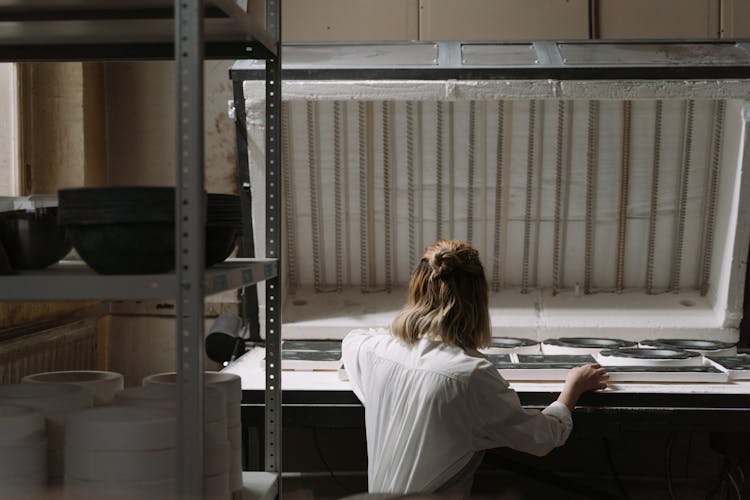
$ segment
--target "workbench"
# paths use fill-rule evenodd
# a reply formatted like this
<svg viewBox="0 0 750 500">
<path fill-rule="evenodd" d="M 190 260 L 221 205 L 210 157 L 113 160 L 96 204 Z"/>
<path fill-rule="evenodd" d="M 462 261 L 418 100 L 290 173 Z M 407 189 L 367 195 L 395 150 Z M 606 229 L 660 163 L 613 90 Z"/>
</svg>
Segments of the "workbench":
<svg viewBox="0 0 750 500">
<path fill-rule="evenodd" d="M 583 394 L 573 414 L 575 433 L 613 434 L 628 431 L 652 431 L 656 430 L 722 432 L 747 432 L 750 421 L 750 380 L 722 383 L 696 383 L 692 384 L 672 383 L 614 383 L 604 390 Z M 364 427 L 364 408 L 353 392 L 349 382 L 340 380 L 336 371 L 282 371 L 282 424 L 287 427 Z M 228 366 L 225 371 L 241 375 L 243 393 L 242 410 L 243 426 L 256 428 L 262 424 L 265 398 L 265 378 L 262 364 L 263 348 L 254 348 Z M 542 409 L 557 398 L 563 382 L 541 382 L 512 382 L 511 387 L 517 392 L 522 405 L 530 409 Z"/>
</svg>

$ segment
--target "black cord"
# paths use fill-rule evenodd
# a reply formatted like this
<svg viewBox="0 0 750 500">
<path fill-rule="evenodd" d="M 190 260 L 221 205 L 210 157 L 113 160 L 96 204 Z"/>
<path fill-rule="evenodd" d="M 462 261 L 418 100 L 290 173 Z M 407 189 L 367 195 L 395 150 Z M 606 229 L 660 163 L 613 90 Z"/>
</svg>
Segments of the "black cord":
<svg viewBox="0 0 750 500">
<path fill-rule="evenodd" d="M 736 495 L 738 500 L 742 500 L 742 495 L 736 481 L 730 471 L 728 471 L 727 474 L 727 478 L 728 478 L 733 489 Z"/>
<path fill-rule="evenodd" d="M 740 481 L 740 487 L 744 486 L 745 480 L 745 475 L 743 470 L 742 469 L 743 462 L 739 461 L 736 465 L 734 470 L 740 474 L 741 476 Z"/>
<path fill-rule="evenodd" d="M 685 467 L 684 478 L 688 481 L 691 476 L 689 474 L 689 468 L 692 448 L 693 434 L 691 431 L 688 436 L 689 436 L 687 449 L 685 457 Z"/>
<path fill-rule="evenodd" d="M 626 500 L 631 499 L 618 473 L 615 465 L 613 456 L 608 438 L 604 437 L 603 439 L 605 451 L 609 465 L 611 473 L 616 483 L 618 488 Z"/>
<path fill-rule="evenodd" d="M 672 448 L 674 441 L 674 434 L 669 434 L 665 450 L 665 458 L 664 471 L 666 483 L 670 499 L 675 500 L 675 497 L 672 483 L 671 462 L 671 458 Z"/>
<path fill-rule="evenodd" d="M 721 493 L 725 485 L 726 475 L 729 469 L 728 460 L 725 456 L 721 471 L 719 475 L 717 484 L 709 490 L 706 496 L 706 500 L 712 499 L 715 495 L 719 494 L 721 499 Z"/>
<path fill-rule="evenodd" d="M 313 439 L 315 448 L 318 454 L 321 461 L 325 467 L 330 476 L 337 485 L 348 494 L 357 493 L 357 491 L 350 488 L 346 486 L 336 477 L 334 472 L 332 468 L 326 460 L 322 452 L 318 439 L 318 431 L 317 427 L 313 427 Z"/>
</svg>

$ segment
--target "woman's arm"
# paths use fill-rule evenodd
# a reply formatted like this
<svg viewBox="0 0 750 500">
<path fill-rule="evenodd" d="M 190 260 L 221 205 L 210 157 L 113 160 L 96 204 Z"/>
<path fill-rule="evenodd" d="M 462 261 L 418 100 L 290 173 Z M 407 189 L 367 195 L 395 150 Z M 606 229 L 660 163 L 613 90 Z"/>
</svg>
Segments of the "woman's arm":
<svg viewBox="0 0 750 500">
<path fill-rule="evenodd" d="M 597 366 L 591 365 L 571 370 L 560 397 L 542 412 L 523 408 L 517 394 L 499 374 L 495 368 L 490 365 L 486 368 L 477 371 L 472 389 L 474 393 L 473 413 L 476 417 L 475 446 L 477 450 L 501 447 L 508 447 L 528 453 L 540 456 L 565 443 L 572 429 L 571 411 L 582 391 L 603 387 L 602 383 L 606 383 L 606 373 Z"/>
<path fill-rule="evenodd" d="M 557 400 L 558 401 L 568 407 L 571 412 L 574 408 L 577 401 L 584 392 L 606 388 L 609 376 L 605 369 L 598 364 L 591 364 L 571 369 L 568 374 L 562 391 Z"/>
<path fill-rule="evenodd" d="M 349 332 L 344 338 L 342 342 L 342 360 L 350 383 L 355 394 L 364 406 L 365 402 L 364 389 L 366 374 L 363 369 L 361 355 L 365 344 L 372 338 L 388 334 L 388 331 L 384 329 L 356 329 Z"/>
</svg>

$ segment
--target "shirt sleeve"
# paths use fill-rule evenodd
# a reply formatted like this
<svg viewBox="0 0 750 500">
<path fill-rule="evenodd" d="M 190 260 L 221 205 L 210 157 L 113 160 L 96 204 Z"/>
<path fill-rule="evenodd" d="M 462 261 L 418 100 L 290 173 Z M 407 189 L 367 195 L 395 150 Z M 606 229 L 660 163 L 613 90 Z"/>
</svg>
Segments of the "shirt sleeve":
<svg viewBox="0 0 750 500">
<path fill-rule="evenodd" d="M 470 401 L 477 420 L 473 433 L 474 443 L 477 450 L 506 447 L 539 456 L 545 455 L 555 448 L 563 445 L 569 436 L 572 429 L 572 420 L 569 409 L 562 403 L 555 401 L 542 411 L 523 409 L 517 394 L 490 363 L 476 370 L 472 377 Z"/>
<path fill-rule="evenodd" d="M 364 373 L 360 354 L 369 337 L 373 336 L 373 331 L 357 329 L 350 332 L 346 335 L 342 342 L 342 357 L 347 374 L 354 393 L 365 406 L 365 402 L 363 387 L 363 379 Z"/>
</svg>

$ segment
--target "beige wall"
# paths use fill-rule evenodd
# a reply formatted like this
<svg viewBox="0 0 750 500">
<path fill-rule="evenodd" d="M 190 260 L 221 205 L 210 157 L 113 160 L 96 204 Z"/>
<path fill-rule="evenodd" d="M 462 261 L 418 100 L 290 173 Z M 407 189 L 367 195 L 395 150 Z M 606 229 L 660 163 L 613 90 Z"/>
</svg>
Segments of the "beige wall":
<svg viewBox="0 0 750 500">
<path fill-rule="evenodd" d="M 719 37 L 719 0 L 594 0 L 595 26 L 595 37 L 606 39 L 661 38 L 684 39 L 714 39 Z"/>
<path fill-rule="evenodd" d="M 750 2 L 745 0 L 443 0 L 286 0 L 283 4 L 283 39 L 288 42 L 310 41 L 413 40 L 495 40 L 588 39 L 590 27 L 594 38 L 619 39 L 647 38 L 652 39 L 716 39 L 722 34 L 724 38 L 750 38 Z"/>
<path fill-rule="evenodd" d="M 376 1 L 366 0 L 283 0 L 282 5 L 283 39 L 288 42 L 301 41 L 415 40 L 419 38 L 419 13 L 417 0 L 380 0 Z"/>
<path fill-rule="evenodd" d="M 106 154 L 106 144 L 104 132 L 103 80 L 100 65 L 96 63 L 69 62 L 65 63 L 28 63 L 20 65 L 22 133 L 21 162 L 23 166 L 19 173 L 22 194 L 55 194 L 59 188 L 99 185 L 104 182 Z"/>
<path fill-rule="evenodd" d="M 169 185 L 175 182 L 174 158 L 175 154 L 175 117 L 174 96 L 175 90 L 173 64 L 165 62 L 119 62 L 105 64 L 106 112 L 108 155 L 107 177 L 109 185 Z"/>
<path fill-rule="evenodd" d="M 142 378 L 150 374 L 175 370 L 176 350 L 175 321 L 173 317 L 168 317 L 109 316 L 107 324 L 107 353 L 105 363 L 106 369 L 123 374 L 126 386 L 140 386 Z M 219 369 L 218 364 L 204 356 L 204 366 L 206 370 L 214 370 Z M 213 319 L 206 319 L 205 332 L 209 329 Z"/>
<path fill-rule="evenodd" d="M 555 39 L 587 39 L 589 35 L 588 10 L 588 0 L 460 0 L 420 0 L 420 40 L 532 40 Z"/>
<path fill-rule="evenodd" d="M 105 64 L 106 103 L 107 111 L 106 121 L 108 154 L 107 182 L 111 185 L 173 185 L 175 181 L 175 92 L 174 63 L 170 62 L 119 62 Z M 236 193 L 236 164 L 234 126 L 228 116 L 227 101 L 232 99 L 232 87 L 228 75 L 229 61 L 207 61 L 204 66 L 205 102 L 204 112 L 205 152 L 205 185 L 208 192 Z"/>
<path fill-rule="evenodd" d="M 721 32 L 723 38 L 735 38 L 750 39 L 750 1 L 746 0 L 722 0 L 721 5 Z"/>
<path fill-rule="evenodd" d="M 84 176 L 83 99 L 83 73 L 81 63 L 31 63 L 22 65 L 22 78 L 24 82 L 23 105 L 23 151 L 22 194 L 52 194 L 62 187 L 74 187 L 82 185 Z"/>
</svg>

